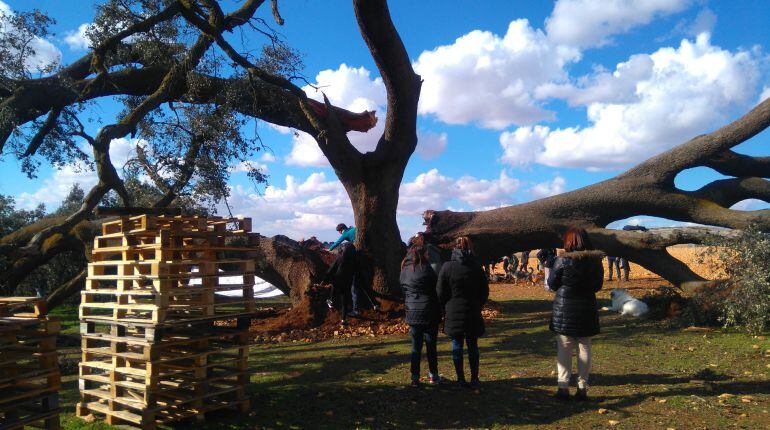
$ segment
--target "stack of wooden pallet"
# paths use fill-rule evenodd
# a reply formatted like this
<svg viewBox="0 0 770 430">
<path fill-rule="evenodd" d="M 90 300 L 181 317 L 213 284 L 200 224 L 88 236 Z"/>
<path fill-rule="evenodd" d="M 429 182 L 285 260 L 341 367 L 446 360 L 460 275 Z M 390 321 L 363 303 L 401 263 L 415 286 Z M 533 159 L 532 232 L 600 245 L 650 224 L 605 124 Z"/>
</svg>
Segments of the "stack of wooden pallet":
<svg viewBox="0 0 770 430">
<path fill-rule="evenodd" d="M 77 408 L 78 416 L 91 414 L 104 415 L 110 424 L 129 423 L 152 429 L 157 424 L 189 418 L 203 419 L 206 412 L 223 408 L 235 408 L 244 411 L 250 406 L 244 389 L 248 381 L 248 326 L 254 311 L 254 259 L 251 251 L 258 237 L 250 231 L 250 219 L 232 219 L 177 216 L 173 217 L 141 215 L 121 218 L 103 225 L 102 235 L 96 238 L 80 309 L 82 348 L 82 361 L 80 365 L 80 402 Z"/>
<path fill-rule="evenodd" d="M 22 429 L 26 426 L 50 429 L 59 429 L 58 393 L 61 383 L 56 347 L 56 339 L 60 329 L 59 320 L 45 316 L 44 301 L 35 298 L 23 297 L 0 297 L 0 429 Z"/>
</svg>

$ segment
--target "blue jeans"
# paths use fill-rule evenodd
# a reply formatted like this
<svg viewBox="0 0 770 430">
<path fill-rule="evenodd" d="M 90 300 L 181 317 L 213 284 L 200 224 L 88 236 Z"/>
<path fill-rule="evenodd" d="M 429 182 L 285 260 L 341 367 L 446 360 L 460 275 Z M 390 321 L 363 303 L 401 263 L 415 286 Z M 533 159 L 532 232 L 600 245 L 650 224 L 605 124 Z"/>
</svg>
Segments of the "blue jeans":
<svg viewBox="0 0 770 430">
<path fill-rule="evenodd" d="M 437 344 L 438 324 L 433 324 L 429 325 L 410 325 L 410 335 L 412 344 L 411 357 L 411 370 L 412 380 L 419 380 L 420 374 L 420 366 L 423 342 L 425 343 L 428 362 L 429 372 L 432 377 L 438 376 L 437 351 L 436 342 Z"/>
<path fill-rule="evenodd" d="M 351 286 L 351 300 L 352 308 L 353 312 L 358 312 L 360 308 L 358 290 L 358 289 L 355 280 Z"/>
<path fill-rule="evenodd" d="M 468 351 L 468 359 L 471 372 L 471 381 L 478 379 L 480 355 L 478 345 L 478 337 L 469 337 L 459 336 L 452 338 L 452 357 L 458 381 L 465 381 L 463 366 L 463 342 L 467 343 Z"/>
</svg>

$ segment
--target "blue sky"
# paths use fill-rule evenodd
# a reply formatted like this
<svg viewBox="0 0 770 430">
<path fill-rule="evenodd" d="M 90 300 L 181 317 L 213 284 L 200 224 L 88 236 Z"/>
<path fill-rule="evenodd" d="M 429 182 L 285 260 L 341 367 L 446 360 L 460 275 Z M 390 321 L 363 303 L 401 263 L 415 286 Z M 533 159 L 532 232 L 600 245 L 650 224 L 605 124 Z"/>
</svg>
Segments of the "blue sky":
<svg viewBox="0 0 770 430">
<path fill-rule="evenodd" d="M 734 119 L 770 94 L 768 58 L 770 3 L 763 1 L 650 0 L 468 1 L 413 1 L 391 0 L 391 13 L 416 69 L 424 80 L 419 119 L 420 143 L 408 166 L 402 187 L 398 221 L 404 238 L 420 229 L 419 213 L 426 209 L 479 210 L 519 203 L 585 186 L 613 176 L 636 163 Z M 254 158 L 269 173 L 269 186 L 256 191 L 238 169 L 233 173 L 230 205 L 235 213 L 254 217 L 256 230 L 268 235 L 281 233 L 297 239 L 312 235 L 331 240 L 337 222 L 352 223 L 352 212 L 346 195 L 311 138 L 259 123 L 259 134 L 271 149 L 270 156 Z M 290 44 L 303 53 L 307 80 L 321 85 L 334 104 L 356 110 L 376 109 L 381 120 L 385 95 L 377 70 L 357 29 L 350 1 L 285 0 L 279 3 L 286 25 L 279 30 Z M 72 183 L 93 184 L 94 174 L 69 167 L 58 171 L 42 165 L 37 179 L 30 180 L 20 173 L 18 161 L 6 154 L 0 161 L 0 193 L 16 197 L 19 204 L 26 207 L 42 202 L 53 210 Z M 86 53 L 78 28 L 92 21 L 94 10 L 85 1 L 3 0 L 11 10 L 43 9 L 57 20 L 49 51 L 66 64 Z M 676 182 L 683 189 L 694 189 L 719 176 L 706 168 L 682 173 Z M 737 148 L 742 153 L 766 155 L 767 131 Z M 351 133 L 351 139 L 362 152 L 373 147 L 380 128 L 367 134 Z M 118 108 L 107 100 L 88 113 L 112 122 Z M 128 158 L 137 142 L 126 139 L 112 144 L 115 159 Z M 671 223 L 641 215 L 629 221 L 654 226 Z M 739 204 L 740 209 L 757 209 L 763 204 L 750 201 Z M 259 41 L 257 34 L 246 34 L 250 40 Z"/>
</svg>

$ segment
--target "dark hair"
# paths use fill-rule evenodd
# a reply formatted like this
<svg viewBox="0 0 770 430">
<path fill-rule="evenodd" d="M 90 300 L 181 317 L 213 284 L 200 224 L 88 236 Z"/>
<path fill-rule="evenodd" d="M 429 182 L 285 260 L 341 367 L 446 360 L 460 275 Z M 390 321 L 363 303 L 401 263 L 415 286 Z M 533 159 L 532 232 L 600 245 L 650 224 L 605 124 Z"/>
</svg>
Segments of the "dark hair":
<svg viewBox="0 0 770 430">
<path fill-rule="evenodd" d="M 348 227 L 343 223 L 341 223 L 336 226 L 336 231 L 344 231 L 348 229 Z"/>
<path fill-rule="evenodd" d="M 465 236 L 461 236 L 456 239 L 455 243 L 455 247 L 456 249 L 460 249 L 467 252 L 473 252 L 473 246 L 471 241 L 469 237 Z"/>
<path fill-rule="evenodd" d="M 586 230 L 580 227 L 571 227 L 563 234 L 564 248 L 566 252 L 589 250 L 594 249 L 591 243 Z"/>
<path fill-rule="evenodd" d="M 413 272 L 417 266 L 423 267 L 428 261 L 427 253 L 425 247 L 421 243 L 418 245 L 414 244 L 408 248 L 407 253 L 402 261 L 401 266 L 402 271 L 405 266 L 407 261 L 411 257 L 413 264 Z"/>
<path fill-rule="evenodd" d="M 419 233 L 409 239 L 409 241 L 408 246 L 411 247 L 415 246 L 424 247 L 425 243 L 424 239 L 422 235 Z"/>
</svg>

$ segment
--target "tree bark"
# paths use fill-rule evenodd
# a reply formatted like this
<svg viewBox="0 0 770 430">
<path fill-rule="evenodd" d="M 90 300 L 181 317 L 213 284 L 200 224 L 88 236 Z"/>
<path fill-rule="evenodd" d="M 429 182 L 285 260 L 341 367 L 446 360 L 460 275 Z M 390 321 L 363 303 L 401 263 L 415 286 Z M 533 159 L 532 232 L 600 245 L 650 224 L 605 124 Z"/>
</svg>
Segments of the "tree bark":
<svg viewBox="0 0 770 430">
<path fill-rule="evenodd" d="M 737 120 L 709 134 L 700 136 L 652 158 L 618 176 L 596 184 L 556 196 L 519 205 L 480 212 L 425 211 L 427 230 L 443 243 L 460 236 L 469 236 L 476 245 L 476 251 L 484 261 L 494 259 L 514 251 L 562 246 L 561 236 L 571 225 L 586 228 L 594 245 L 611 255 L 628 258 L 677 285 L 695 285 L 703 283 L 703 279 L 666 251 L 666 247 L 680 243 L 702 243 L 708 235 L 722 234 L 715 230 L 707 231 L 688 229 L 645 233 L 610 230 L 604 228 L 611 222 L 639 215 L 653 216 L 729 229 L 743 229 L 753 225 L 764 231 L 770 231 L 770 210 L 742 211 L 730 209 L 735 203 L 752 198 L 770 202 L 770 164 L 765 157 L 752 157 L 731 152 L 731 148 L 754 136 L 770 125 L 770 98 Z M 734 178 L 715 181 L 695 191 L 683 191 L 676 188 L 673 181 L 682 170 L 699 166 L 710 167 Z"/>
<path fill-rule="evenodd" d="M 357 231 L 356 243 L 359 254 L 360 277 L 365 281 L 364 289 L 369 286 L 377 293 L 388 296 L 400 295 L 400 285 L 399 281 L 400 263 L 404 254 L 404 249 L 396 218 L 400 184 L 404 168 L 391 164 L 383 167 L 368 169 L 364 180 L 358 183 L 345 184 L 351 199 Z"/>
</svg>

